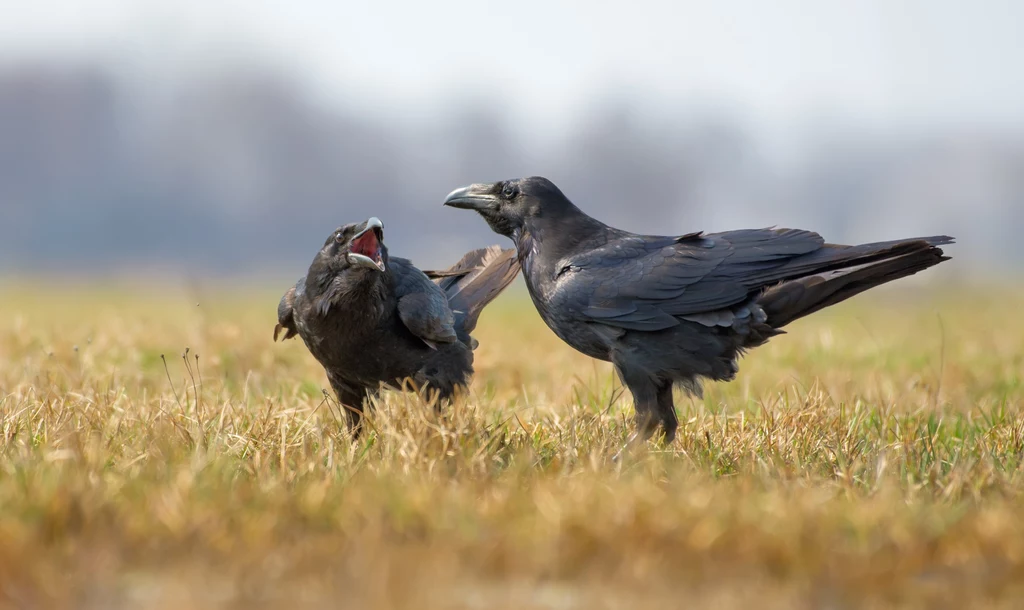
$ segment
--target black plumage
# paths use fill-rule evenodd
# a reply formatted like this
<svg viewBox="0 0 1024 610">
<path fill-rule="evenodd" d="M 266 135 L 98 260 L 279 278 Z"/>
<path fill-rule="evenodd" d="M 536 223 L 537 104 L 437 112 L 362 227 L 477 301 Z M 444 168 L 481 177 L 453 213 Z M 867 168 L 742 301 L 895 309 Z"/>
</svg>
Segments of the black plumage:
<svg viewBox="0 0 1024 610">
<path fill-rule="evenodd" d="M 497 246 L 471 251 L 447 271 L 420 271 L 407 259 L 390 256 L 383 242 L 382 224 L 374 217 L 363 223 L 346 225 L 332 233 L 309 267 L 308 273 L 286 292 L 280 301 L 274 339 L 283 331 L 285 340 L 298 334 L 314 357 L 319 361 L 345 410 L 352 433 L 359 434 L 366 398 L 377 393 L 382 384 L 400 388 L 406 380 L 437 395 L 439 402 L 449 401 L 458 388 L 469 384 L 476 341 L 470 336 L 481 312 L 515 277 L 520 269 L 513 249 L 503 250 Z"/>
<path fill-rule="evenodd" d="M 789 322 L 878 285 L 921 271 L 948 258 L 938 246 L 954 241 L 947 235 L 850 246 L 827 244 L 819 234 L 806 230 L 765 228 L 709 234 L 694 232 L 679 236 L 637 235 L 606 225 L 580 211 L 549 179 L 534 177 L 458 188 L 447 197 L 445 205 L 478 211 L 494 231 L 514 241 L 530 295 L 544 321 L 566 343 L 585 354 L 611 363 L 633 395 L 640 438 L 648 438 L 660 426 L 670 443 L 678 426 L 672 395 L 674 383 L 699 396 L 702 379 L 732 380 L 738 371 L 737 361 L 744 351 L 763 344 Z"/>
</svg>

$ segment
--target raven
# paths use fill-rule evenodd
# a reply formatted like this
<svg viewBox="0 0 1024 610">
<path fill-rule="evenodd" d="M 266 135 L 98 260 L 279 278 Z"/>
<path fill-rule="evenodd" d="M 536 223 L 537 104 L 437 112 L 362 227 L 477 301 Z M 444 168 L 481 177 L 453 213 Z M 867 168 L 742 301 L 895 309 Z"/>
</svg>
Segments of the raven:
<svg viewBox="0 0 1024 610">
<path fill-rule="evenodd" d="M 279 302 L 274 341 L 284 329 L 283 341 L 298 334 L 314 357 L 319 361 L 346 412 L 349 427 L 356 438 L 360 432 L 365 399 L 376 394 L 382 384 L 398 388 L 409 378 L 417 388 L 428 387 L 440 401 L 448 401 L 459 387 L 466 387 L 473 372 L 472 365 L 476 340 L 470 336 L 481 312 L 518 274 L 519 268 L 514 249 L 503 250 L 497 246 L 471 251 L 447 271 L 421 271 L 405 258 L 390 257 L 383 241 L 383 224 L 375 216 L 362 223 L 342 226 L 330 235 L 306 272 Z"/>
<path fill-rule="evenodd" d="M 878 285 L 918 272 L 948 259 L 937 246 L 954 242 L 952 237 L 938 236 L 848 246 L 825 243 L 819 234 L 806 230 L 766 228 L 706 234 L 700 231 L 674 236 L 637 235 L 607 225 L 582 212 L 551 181 L 539 176 L 457 188 L 448 195 L 443 205 L 477 211 L 495 232 L 513 239 L 529 292 L 541 317 L 556 335 L 578 351 L 611 364 L 634 398 L 637 431 L 630 440 L 649 439 L 661 426 L 665 442 L 673 441 L 678 424 L 671 392 L 675 384 L 700 397 L 702 379 L 729 381 L 738 373 L 737 359 L 748 349 L 762 345 L 788 323 Z"/>
</svg>

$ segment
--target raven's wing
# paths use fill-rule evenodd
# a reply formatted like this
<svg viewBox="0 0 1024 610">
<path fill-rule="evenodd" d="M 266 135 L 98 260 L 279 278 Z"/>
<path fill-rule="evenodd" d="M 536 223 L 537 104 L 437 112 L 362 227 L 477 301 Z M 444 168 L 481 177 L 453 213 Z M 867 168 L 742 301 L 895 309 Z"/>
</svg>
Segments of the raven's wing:
<svg viewBox="0 0 1024 610">
<path fill-rule="evenodd" d="M 407 328 L 429 346 L 436 349 L 436 343 L 454 343 L 457 339 L 454 324 L 454 315 L 448 304 L 447 298 L 441 288 L 407 260 L 395 257 L 389 260 L 395 279 L 395 291 L 398 302 L 398 311 L 400 319 Z"/>
<path fill-rule="evenodd" d="M 567 302 L 572 302 L 582 314 L 595 322 L 631 330 L 656 331 L 680 324 L 677 318 L 714 312 L 744 302 L 767 285 L 801 272 L 794 263 L 823 248 L 824 242 L 820 235 L 809 231 L 785 229 L 757 229 L 706 235 L 695 233 L 676 238 L 629 235 L 620 237 L 601 247 L 563 261 L 555 287 Z"/>
<path fill-rule="evenodd" d="M 297 329 L 294 321 L 294 304 L 296 299 L 304 293 L 305 285 L 305 278 L 301 277 L 296 284 L 285 292 L 280 301 L 278 307 L 278 322 L 275 327 L 273 336 L 275 343 L 278 339 L 278 336 L 283 328 L 286 332 L 281 341 L 294 337 L 297 333 Z"/>
</svg>

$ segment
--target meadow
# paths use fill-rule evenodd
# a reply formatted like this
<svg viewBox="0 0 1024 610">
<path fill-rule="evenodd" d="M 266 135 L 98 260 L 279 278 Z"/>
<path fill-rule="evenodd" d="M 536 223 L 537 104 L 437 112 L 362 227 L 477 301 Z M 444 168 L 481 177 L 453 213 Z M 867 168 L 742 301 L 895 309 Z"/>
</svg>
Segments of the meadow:
<svg viewBox="0 0 1024 610">
<path fill-rule="evenodd" d="M 1024 291 L 909 286 L 878 290 L 800 321 L 744 359 L 736 382 L 708 385 L 703 400 L 676 395 L 681 427 L 674 445 L 652 443 L 613 462 L 632 428 L 632 403 L 608 366 L 575 353 L 543 326 L 517 281 L 480 319 L 475 380 L 469 393 L 440 417 L 413 395 L 386 392 L 370 421 L 369 435 L 352 443 L 322 371 L 299 340 L 272 343 L 278 290 L 239 285 L 223 288 L 6 282 L 0 306 L 0 608 L 744 608 L 1009 608 L 1024 605 Z"/>
</svg>

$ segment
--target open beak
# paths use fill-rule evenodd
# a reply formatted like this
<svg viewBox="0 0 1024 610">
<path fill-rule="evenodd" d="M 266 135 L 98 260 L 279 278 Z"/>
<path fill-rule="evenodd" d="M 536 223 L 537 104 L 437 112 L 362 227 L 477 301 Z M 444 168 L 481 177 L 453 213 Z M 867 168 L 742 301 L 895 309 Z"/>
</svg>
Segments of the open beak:
<svg viewBox="0 0 1024 610">
<path fill-rule="evenodd" d="M 365 228 L 354 236 L 349 243 L 349 251 L 346 256 L 348 261 L 351 265 L 371 268 L 381 272 L 386 271 L 382 253 L 383 225 L 381 221 L 374 216 L 367 220 Z"/>
<path fill-rule="evenodd" d="M 496 184 L 474 184 L 456 189 L 449 194 L 444 201 L 444 206 L 481 211 L 497 209 L 499 202 L 498 197 L 494 192 Z"/>
</svg>

